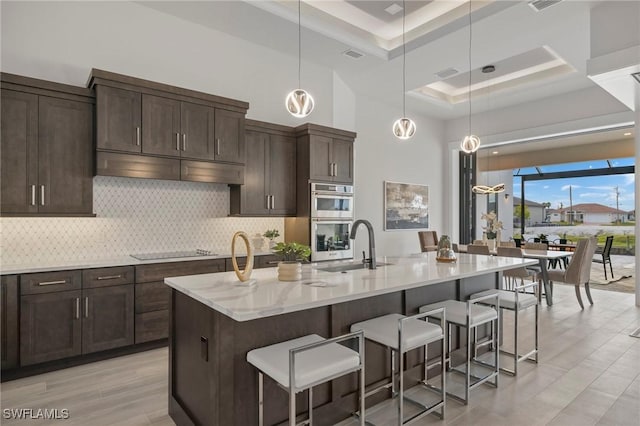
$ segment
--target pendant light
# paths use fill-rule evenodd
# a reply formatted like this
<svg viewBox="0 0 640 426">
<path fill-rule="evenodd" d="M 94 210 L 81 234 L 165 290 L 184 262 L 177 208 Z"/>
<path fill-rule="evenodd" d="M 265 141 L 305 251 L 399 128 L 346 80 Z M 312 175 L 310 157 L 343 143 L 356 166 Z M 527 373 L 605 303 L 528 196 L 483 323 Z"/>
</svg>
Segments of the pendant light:
<svg viewBox="0 0 640 426">
<path fill-rule="evenodd" d="M 288 112 L 296 118 L 302 118 L 308 116 L 313 111 L 314 105 L 314 99 L 309 93 L 301 88 L 301 14 L 300 10 L 301 6 L 301 0 L 298 0 L 298 79 L 298 88 L 289 93 L 286 98 L 285 103 Z"/>
<path fill-rule="evenodd" d="M 483 195 L 487 195 L 500 193 L 505 191 L 505 183 L 500 183 L 492 186 L 478 185 L 472 186 L 472 191 L 476 194 Z M 495 65 L 487 65 L 482 68 L 482 72 L 486 75 L 495 71 Z M 489 89 L 490 85 L 487 85 L 487 99 L 490 100 L 490 91 Z M 490 166 L 490 160 L 488 160 L 488 165 Z M 490 103 L 487 108 L 490 109 Z M 497 154 L 497 152 L 493 152 L 493 154 Z M 490 173 L 490 170 L 489 171 L 486 173 Z M 486 167 L 489 169 L 490 167 Z"/>
<path fill-rule="evenodd" d="M 405 33 L 405 16 L 406 18 L 405 0 L 403 0 L 402 34 L 403 58 L 403 117 L 395 121 L 393 125 L 393 133 L 398 139 L 405 140 L 409 139 L 416 133 L 416 126 L 414 121 L 406 117 L 406 56 Z"/>
<path fill-rule="evenodd" d="M 471 63 L 472 30 L 471 4 L 471 0 L 469 0 L 469 48 L 468 52 L 469 68 L 468 100 L 469 109 L 468 126 L 468 135 L 465 136 L 460 146 L 461 150 L 468 154 L 476 152 L 479 148 L 481 143 L 478 136 L 471 134 L 471 76 L 472 72 Z"/>
</svg>

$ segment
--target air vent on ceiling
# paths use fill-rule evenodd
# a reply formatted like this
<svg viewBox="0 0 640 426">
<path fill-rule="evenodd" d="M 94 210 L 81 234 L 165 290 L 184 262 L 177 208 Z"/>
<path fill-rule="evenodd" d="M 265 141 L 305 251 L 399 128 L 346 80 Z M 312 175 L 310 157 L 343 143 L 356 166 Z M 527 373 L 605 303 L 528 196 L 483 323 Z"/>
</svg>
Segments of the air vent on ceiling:
<svg viewBox="0 0 640 426">
<path fill-rule="evenodd" d="M 444 79 L 453 75 L 457 74 L 459 71 L 455 69 L 450 67 L 451 68 L 444 69 L 434 74 L 441 79 Z"/>
<path fill-rule="evenodd" d="M 403 8 L 399 5 L 397 3 L 393 3 L 393 4 L 386 8 L 384 10 L 391 15 L 394 15 L 403 10 Z"/>
<path fill-rule="evenodd" d="M 343 55 L 347 56 L 353 59 L 358 59 L 364 56 L 365 55 L 352 49 L 350 49 L 343 52 Z"/>
<path fill-rule="evenodd" d="M 535 11 L 539 12 L 560 2 L 564 0 L 533 0 L 528 3 L 530 7 L 532 7 Z"/>
</svg>

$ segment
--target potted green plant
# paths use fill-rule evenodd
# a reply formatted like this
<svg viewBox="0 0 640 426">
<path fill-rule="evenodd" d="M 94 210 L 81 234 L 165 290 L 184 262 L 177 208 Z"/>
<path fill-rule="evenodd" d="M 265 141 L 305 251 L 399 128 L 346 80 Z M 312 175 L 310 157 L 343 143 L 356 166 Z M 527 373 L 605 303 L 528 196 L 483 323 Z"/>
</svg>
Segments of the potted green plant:
<svg viewBox="0 0 640 426">
<path fill-rule="evenodd" d="M 276 229 L 270 229 L 272 230 L 267 230 L 263 235 L 264 237 L 269 239 L 269 249 L 273 249 L 275 245 L 274 239 L 280 236 L 279 231 Z"/>
<path fill-rule="evenodd" d="M 311 253 L 310 247 L 306 245 L 293 242 L 288 243 L 280 242 L 273 247 L 273 252 L 283 257 L 283 260 L 278 263 L 278 279 L 281 281 L 296 281 L 302 279 L 302 261 L 307 261 Z"/>
</svg>

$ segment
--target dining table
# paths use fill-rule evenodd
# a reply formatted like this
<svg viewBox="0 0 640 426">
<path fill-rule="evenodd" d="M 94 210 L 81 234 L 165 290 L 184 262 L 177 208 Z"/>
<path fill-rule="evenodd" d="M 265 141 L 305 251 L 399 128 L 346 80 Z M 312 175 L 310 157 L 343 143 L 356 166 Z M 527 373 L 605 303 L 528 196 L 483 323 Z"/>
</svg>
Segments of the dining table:
<svg viewBox="0 0 640 426">
<path fill-rule="evenodd" d="M 545 299 L 548 306 L 553 306 L 553 298 L 552 289 L 548 274 L 548 266 L 549 261 L 558 260 L 563 260 L 567 259 L 575 253 L 571 250 L 560 250 L 556 249 L 546 250 L 542 250 L 528 249 L 525 247 L 521 249 L 524 258 L 537 259 L 539 263 L 541 278 L 544 287 Z M 466 252 L 467 245 L 459 245 L 459 252 Z M 539 302 L 541 302 L 542 292 L 538 290 L 538 296 Z M 497 255 L 497 250 L 490 250 L 490 255 Z"/>
</svg>

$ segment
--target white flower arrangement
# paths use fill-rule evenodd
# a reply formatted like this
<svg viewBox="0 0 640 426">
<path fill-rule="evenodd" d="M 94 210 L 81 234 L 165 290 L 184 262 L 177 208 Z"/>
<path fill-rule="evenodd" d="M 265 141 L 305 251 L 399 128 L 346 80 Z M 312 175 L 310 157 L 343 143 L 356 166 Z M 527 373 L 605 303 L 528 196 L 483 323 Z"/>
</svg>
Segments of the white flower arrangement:
<svg viewBox="0 0 640 426">
<path fill-rule="evenodd" d="M 496 239 L 498 231 L 502 230 L 503 226 L 502 222 L 497 220 L 497 216 L 495 212 L 496 211 L 492 211 L 488 213 L 483 213 L 481 217 L 482 220 L 486 220 L 487 225 L 482 228 L 486 233 L 487 239 Z"/>
</svg>

